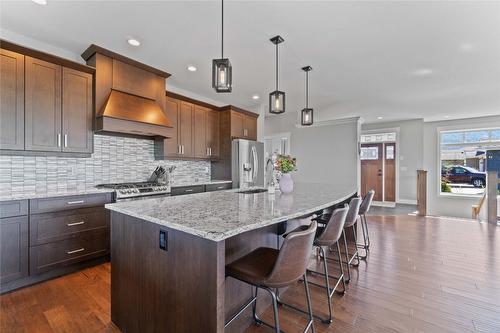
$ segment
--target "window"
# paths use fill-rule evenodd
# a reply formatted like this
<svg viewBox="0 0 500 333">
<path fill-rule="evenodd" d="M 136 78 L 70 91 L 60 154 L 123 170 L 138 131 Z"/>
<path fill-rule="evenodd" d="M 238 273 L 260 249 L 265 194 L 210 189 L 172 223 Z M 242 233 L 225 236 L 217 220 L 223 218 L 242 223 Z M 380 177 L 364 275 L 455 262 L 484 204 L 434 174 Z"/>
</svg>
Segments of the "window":
<svg viewBox="0 0 500 333">
<path fill-rule="evenodd" d="M 379 150 L 380 149 L 376 146 L 372 146 L 374 147 L 361 147 L 361 157 L 360 155 L 361 160 L 378 160 Z"/>
<path fill-rule="evenodd" d="M 484 193 L 486 184 L 486 169 L 493 170 L 500 163 L 497 159 L 500 154 L 493 154 L 494 151 L 500 150 L 500 128 L 493 129 L 468 130 L 454 131 L 444 131 L 440 132 L 441 193 L 446 193 L 460 195 L 481 195 Z"/>
</svg>

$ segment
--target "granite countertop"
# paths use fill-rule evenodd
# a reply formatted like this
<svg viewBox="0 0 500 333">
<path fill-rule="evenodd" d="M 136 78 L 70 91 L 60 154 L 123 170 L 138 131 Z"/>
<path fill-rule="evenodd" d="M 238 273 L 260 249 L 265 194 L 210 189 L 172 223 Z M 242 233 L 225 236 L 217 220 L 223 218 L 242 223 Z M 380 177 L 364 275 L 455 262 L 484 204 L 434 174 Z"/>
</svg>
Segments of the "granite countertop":
<svg viewBox="0 0 500 333">
<path fill-rule="evenodd" d="M 254 194 L 240 194 L 238 189 L 232 190 L 200 193 L 191 195 L 153 198 L 137 201 L 120 202 L 106 205 L 108 209 L 134 217 L 162 225 L 207 239 L 214 241 L 220 241 L 244 232 L 310 214 L 343 201 L 356 193 L 356 186 L 338 186 L 319 184 L 296 183 L 292 194 L 282 194 L 278 192 L 272 196 L 266 192 Z"/>
<path fill-rule="evenodd" d="M 22 193 L 18 194 L 4 195 L 0 196 L 0 201 L 22 200 L 31 199 L 35 199 L 55 197 L 63 196 L 82 195 L 92 194 L 107 193 L 112 193 L 115 191 L 112 189 L 104 189 L 90 188 L 92 189 L 76 190 L 67 190 L 55 192 L 39 193 Z"/>
<path fill-rule="evenodd" d="M 175 182 L 171 184 L 171 187 L 180 187 L 187 186 L 206 185 L 210 185 L 221 184 L 232 183 L 232 180 L 212 180 L 208 181 L 190 182 Z"/>
</svg>

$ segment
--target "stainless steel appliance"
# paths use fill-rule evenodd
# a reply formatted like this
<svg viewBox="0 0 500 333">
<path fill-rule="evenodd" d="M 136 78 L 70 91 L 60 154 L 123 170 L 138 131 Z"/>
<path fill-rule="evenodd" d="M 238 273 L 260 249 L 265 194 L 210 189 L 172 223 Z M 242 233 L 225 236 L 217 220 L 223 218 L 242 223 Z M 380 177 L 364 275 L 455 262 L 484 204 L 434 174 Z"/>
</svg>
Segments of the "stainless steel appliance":
<svg viewBox="0 0 500 333">
<path fill-rule="evenodd" d="M 251 186 L 264 186 L 264 144 L 260 142 L 242 139 L 236 139 L 232 141 L 232 176 L 233 188 L 245 188 Z"/>
<path fill-rule="evenodd" d="M 129 183 L 105 184 L 98 185 L 97 188 L 107 188 L 114 189 L 115 193 L 116 201 L 122 201 L 127 200 L 138 199 L 150 196 L 166 195 L 170 195 L 171 190 L 170 185 L 161 184 L 154 182 L 133 182 Z"/>
</svg>

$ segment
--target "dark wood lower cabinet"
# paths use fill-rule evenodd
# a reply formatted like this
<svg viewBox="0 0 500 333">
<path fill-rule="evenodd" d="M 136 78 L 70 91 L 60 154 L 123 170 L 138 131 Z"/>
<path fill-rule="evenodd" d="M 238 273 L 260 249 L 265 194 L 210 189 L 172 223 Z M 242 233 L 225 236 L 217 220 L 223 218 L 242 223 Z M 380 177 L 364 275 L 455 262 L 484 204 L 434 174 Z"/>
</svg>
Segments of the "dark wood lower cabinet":
<svg viewBox="0 0 500 333">
<path fill-rule="evenodd" d="M 0 219 L 0 283 L 6 283 L 24 277 L 28 275 L 28 216 L 19 216 L 17 217 L 4 218 Z"/>
<path fill-rule="evenodd" d="M 16 200 L 0 202 L 1 217 L 0 222 L 0 292 L 2 293 L 75 271 L 83 267 L 104 262 L 109 259 L 109 234 L 110 215 L 103 205 L 112 201 L 112 193 L 99 193 L 95 194 L 25 200 Z"/>
</svg>

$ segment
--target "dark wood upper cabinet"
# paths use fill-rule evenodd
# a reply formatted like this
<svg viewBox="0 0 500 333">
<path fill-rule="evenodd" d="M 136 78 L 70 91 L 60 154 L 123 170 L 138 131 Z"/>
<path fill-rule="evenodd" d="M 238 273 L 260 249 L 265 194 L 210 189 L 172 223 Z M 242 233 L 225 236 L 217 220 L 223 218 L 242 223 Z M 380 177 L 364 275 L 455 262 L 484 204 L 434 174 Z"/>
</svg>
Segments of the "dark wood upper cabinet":
<svg viewBox="0 0 500 333">
<path fill-rule="evenodd" d="M 78 71 L 68 68 L 63 68 L 63 77 L 62 79 L 63 89 L 62 107 L 63 137 L 62 152 L 73 152 L 92 153 L 93 149 L 92 127 L 93 113 L 92 88 L 92 75 L 90 74 Z"/>
<path fill-rule="evenodd" d="M 168 119 L 170 119 L 172 123 L 173 129 L 172 133 L 173 133 L 172 137 L 168 139 L 162 140 L 163 142 L 165 151 L 163 152 L 163 156 L 168 157 L 178 157 L 180 153 L 180 149 L 178 137 L 178 121 L 179 117 L 180 101 L 173 98 L 167 97 L 166 102 L 165 111 Z"/>
<path fill-rule="evenodd" d="M 194 108 L 193 104 L 181 101 L 180 105 L 180 109 L 178 121 L 178 136 L 180 147 L 181 157 L 194 157 L 193 144 L 193 126 Z"/>
<path fill-rule="evenodd" d="M 242 114 L 235 111 L 231 111 L 231 136 L 235 138 L 242 138 L 243 136 L 244 120 L 245 116 Z"/>
<path fill-rule="evenodd" d="M 2 49 L 0 49 L 0 133 L 0 149 L 24 150 L 24 56 L 21 54 Z"/>
<path fill-rule="evenodd" d="M 62 123 L 61 118 L 62 114 L 61 111 L 62 89 L 61 80 L 62 66 L 27 56 L 25 58 L 25 146 L 26 150 L 40 151 L 50 151 L 54 152 L 61 151 L 62 137 L 61 129 Z"/>
<path fill-rule="evenodd" d="M 257 118 L 253 117 L 254 116 L 245 115 L 244 118 L 244 124 L 243 133 L 244 137 L 249 139 L 250 140 L 257 140 Z"/>
<path fill-rule="evenodd" d="M 209 149 L 210 158 L 218 158 L 220 153 L 219 135 L 220 123 L 220 112 L 215 110 L 208 110 L 207 114 L 206 129 L 206 144 Z"/>
<path fill-rule="evenodd" d="M 207 158 L 209 155 L 209 150 L 207 145 L 206 134 L 206 130 L 208 109 L 198 106 L 194 106 L 194 119 L 193 124 L 194 132 L 193 130 L 194 144 L 194 158 Z"/>
</svg>

